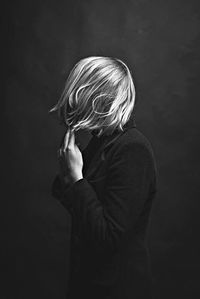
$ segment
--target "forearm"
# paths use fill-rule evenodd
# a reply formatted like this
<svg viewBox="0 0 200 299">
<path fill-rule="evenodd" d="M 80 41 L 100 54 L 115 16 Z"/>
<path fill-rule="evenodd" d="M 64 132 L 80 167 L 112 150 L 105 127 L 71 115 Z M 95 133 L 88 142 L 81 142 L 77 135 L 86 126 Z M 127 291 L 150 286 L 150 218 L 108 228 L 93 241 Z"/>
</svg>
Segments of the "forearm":
<svg viewBox="0 0 200 299">
<path fill-rule="evenodd" d="M 73 198 L 71 190 L 71 188 L 73 184 L 71 180 L 69 178 L 65 177 L 65 178 L 59 174 L 57 174 L 52 184 L 51 191 L 52 196 L 61 202 L 64 207 L 71 213 L 72 213 L 72 202 Z"/>
<path fill-rule="evenodd" d="M 96 249 L 105 250 L 114 250 L 117 246 L 117 244 L 120 238 L 120 234 L 124 231 L 120 226 L 116 227 L 116 223 L 112 222 L 105 208 L 101 202 L 98 198 L 96 193 L 94 189 L 91 185 L 86 178 L 82 178 L 74 183 L 72 187 L 73 200 L 72 205 L 73 212 L 73 216 L 78 223 L 80 230 L 90 244 L 91 243 Z"/>
</svg>

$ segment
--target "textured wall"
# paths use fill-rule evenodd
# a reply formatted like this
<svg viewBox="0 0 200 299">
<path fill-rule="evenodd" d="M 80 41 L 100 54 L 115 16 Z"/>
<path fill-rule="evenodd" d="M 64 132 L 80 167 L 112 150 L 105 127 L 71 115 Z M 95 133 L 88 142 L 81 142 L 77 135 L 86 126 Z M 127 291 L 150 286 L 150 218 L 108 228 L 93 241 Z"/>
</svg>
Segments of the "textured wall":
<svg viewBox="0 0 200 299">
<path fill-rule="evenodd" d="M 200 221 L 198 216 L 199 198 L 199 115 L 200 13 L 198 1 L 165 0 L 89 1 L 40 1 L 20 0 L 6 5 L 4 12 L 4 41 L 5 54 L 3 58 L 4 66 L 3 79 L 5 79 L 3 125 L 5 143 L 7 179 L 4 184 L 5 190 L 4 202 L 9 211 L 5 218 L 6 229 L 5 240 L 8 244 L 3 251 L 3 261 L 8 255 L 7 276 L 10 287 L 5 288 L 7 295 L 2 298 L 53 298 L 60 299 L 64 297 L 68 265 L 69 241 L 69 219 L 66 211 L 50 196 L 50 186 L 57 169 L 56 153 L 63 131 L 55 120 L 48 114 L 48 110 L 56 103 L 69 70 L 78 59 L 90 55 L 101 55 L 118 57 L 127 62 L 135 78 L 138 97 L 137 116 L 137 127 L 151 140 L 157 160 L 159 175 L 159 191 L 153 210 L 149 236 L 149 242 L 152 259 L 156 298 L 199 298 L 200 292 L 198 288 L 200 267 L 199 246 L 198 238 Z"/>
</svg>

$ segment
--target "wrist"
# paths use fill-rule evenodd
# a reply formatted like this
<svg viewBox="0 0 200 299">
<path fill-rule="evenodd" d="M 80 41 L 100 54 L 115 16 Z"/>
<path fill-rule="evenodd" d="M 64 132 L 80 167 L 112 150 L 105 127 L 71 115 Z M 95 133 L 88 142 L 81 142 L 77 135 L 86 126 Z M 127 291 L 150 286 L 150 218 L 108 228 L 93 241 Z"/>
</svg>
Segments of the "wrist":
<svg viewBox="0 0 200 299">
<path fill-rule="evenodd" d="M 62 176 L 60 176 L 62 182 L 65 186 L 69 185 L 68 186 L 73 184 L 77 181 L 83 178 L 83 175 L 81 171 L 80 173 Z"/>
<path fill-rule="evenodd" d="M 72 180 L 73 182 L 74 183 L 81 179 L 83 179 L 83 175 L 81 172 L 80 174 L 76 174 L 73 178 Z"/>
</svg>

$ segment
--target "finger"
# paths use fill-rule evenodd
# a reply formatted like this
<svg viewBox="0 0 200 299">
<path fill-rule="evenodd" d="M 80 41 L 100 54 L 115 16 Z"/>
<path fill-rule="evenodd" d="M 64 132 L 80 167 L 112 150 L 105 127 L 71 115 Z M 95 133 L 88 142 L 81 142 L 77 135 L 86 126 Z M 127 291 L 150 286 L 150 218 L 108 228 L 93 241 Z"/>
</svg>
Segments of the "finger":
<svg viewBox="0 0 200 299">
<path fill-rule="evenodd" d="M 63 148 L 65 136 L 66 134 L 66 130 L 61 139 L 60 148 Z"/>
<path fill-rule="evenodd" d="M 63 155 L 64 153 L 62 149 L 59 149 L 57 153 L 57 157 L 59 162 L 62 163 L 63 159 Z"/>
<path fill-rule="evenodd" d="M 64 138 L 63 150 L 64 152 L 67 148 L 69 143 L 70 133 L 70 129 L 68 129 L 66 134 Z"/>
<path fill-rule="evenodd" d="M 60 156 L 60 150 L 61 149 L 57 150 L 57 157 L 59 160 Z"/>
<path fill-rule="evenodd" d="M 69 149 L 73 149 L 75 145 L 75 136 L 74 131 L 71 131 L 71 132 L 68 143 L 68 147 Z"/>
</svg>

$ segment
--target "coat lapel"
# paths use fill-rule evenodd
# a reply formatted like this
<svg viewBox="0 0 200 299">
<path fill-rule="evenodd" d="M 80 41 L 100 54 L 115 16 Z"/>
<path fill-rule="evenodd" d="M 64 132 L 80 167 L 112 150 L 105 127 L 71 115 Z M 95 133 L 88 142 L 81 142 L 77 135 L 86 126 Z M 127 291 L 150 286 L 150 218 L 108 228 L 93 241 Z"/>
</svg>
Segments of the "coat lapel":
<svg viewBox="0 0 200 299">
<path fill-rule="evenodd" d="M 124 131 L 120 132 L 116 130 L 111 135 L 98 137 L 95 135 L 92 137 L 87 146 L 84 150 L 83 153 L 84 166 L 83 167 L 83 176 L 88 179 L 90 179 L 98 170 L 100 166 L 102 166 L 105 160 L 105 153 L 108 148 L 125 132 L 129 129 L 135 127 L 136 127 L 136 125 L 133 119 L 130 119 L 126 124 L 124 127 Z"/>
</svg>

